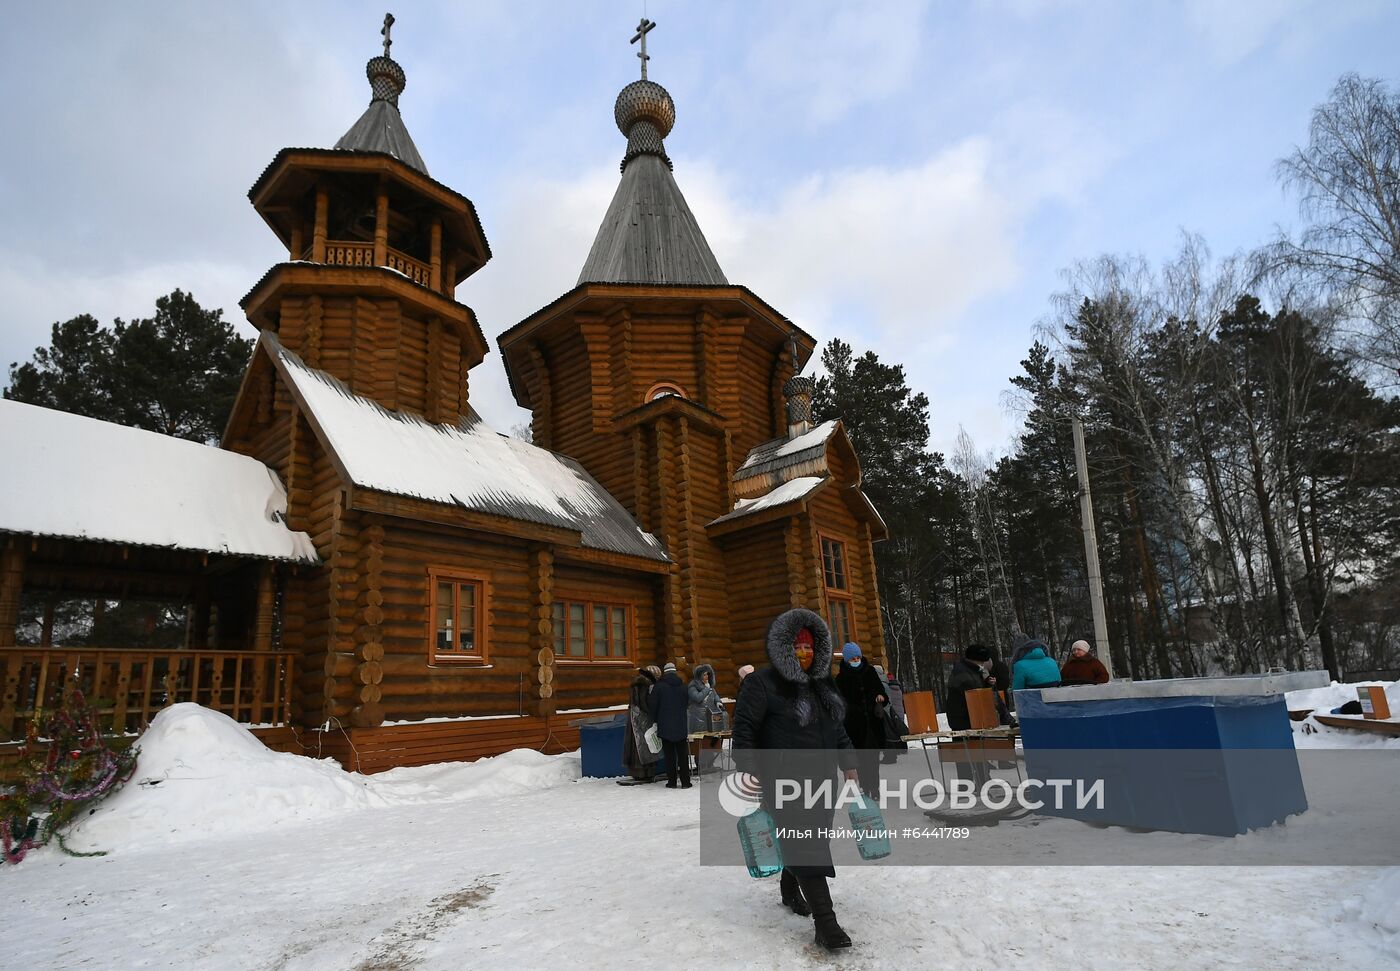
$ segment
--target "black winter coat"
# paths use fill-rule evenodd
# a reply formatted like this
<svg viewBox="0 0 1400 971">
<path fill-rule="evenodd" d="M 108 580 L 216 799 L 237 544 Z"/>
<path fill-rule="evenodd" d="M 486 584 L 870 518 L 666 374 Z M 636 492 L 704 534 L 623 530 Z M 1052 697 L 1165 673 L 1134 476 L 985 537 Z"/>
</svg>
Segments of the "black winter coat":
<svg viewBox="0 0 1400 971">
<path fill-rule="evenodd" d="M 845 731 L 856 749 L 879 749 L 885 747 L 886 742 L 883 719 L 881 712 L 883 706 L 876 699 L 887 690 L 872 666 L 867 661 L 854 668 L 843 659 L 836 680 L 837 686 L 846 702 Z"/>
<path fill-rule="evenodd" d="M 971 728 L 965 692 L 987 687 L 986 681 L 980 666 L 964 658 L 955 662 L 948 677 L 945 710 L 951 730 L 967 730 Z"/>
<path fill-rule="evenodd" d="M 765 667 L 746 677 L 736 705 L 733 732 L 733 748 L 737 751 L 748 749 L 818 749 L 833 752 L 854 748 L 842 723 L 831 718 L 819 704 L 815 708 L 815 716 L 807 726 L 802 726 L 793 708 L 797 695 L 796 687 L 784 679 L 771 667 Z M 853 758 L 842 758 L 841 768 L 854 768 L 856 764 Z M 837 765 L 832 761 L 833 775 Z"/>
<path fill-rule="evenodd" d="M 686 686 L 674 671 L 667 671 L 652 690 L 649 700 L 649 712 L 656 723 L 660 737 L 668 741 L 685 741 L 687 737 L 687 723 L 688 695 Z"/>
<path fill-rule="evenodd" d="M 788 836 L 779 838 L 785 867 L 798 876 L 835 876 L 828 839 L 815 834 L 833 824 L 834 808 L 821 802 L 809 808 L 799 801 L 790 801 L 778 808 L 775 795 L 778 778 L 816 787 L 827 781 L 836 784 L 839 769 L 856 768 L 854 753 L 842 721 L 832 717 L 819 702 L 808 725 L 802 726 L 795 710 L 798 688 L 769 666 L 747 676 L 736 704 L 732 744 L 739 767 L 759 777 L 764 808 L 769 810 L 779 831 L 814 834 L 810 837 Z"/>
</svg>

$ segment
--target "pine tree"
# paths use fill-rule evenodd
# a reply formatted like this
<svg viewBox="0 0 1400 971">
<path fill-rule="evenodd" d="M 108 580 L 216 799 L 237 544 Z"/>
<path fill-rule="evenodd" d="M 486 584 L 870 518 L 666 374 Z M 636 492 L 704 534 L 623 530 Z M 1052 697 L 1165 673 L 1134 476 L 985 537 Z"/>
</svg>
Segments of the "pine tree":
<svg viewBox="0 0 1400 971">
<path fill-rule="evenodd" d="M 157 299 L 155 316 L 125 322 L 118 319 L 111 331 L 87 314 L 53 326 L 50 347 L 38 348 L 30 362 L 12 365 L 4 397 L 207 443 L 218 443 L 252 350 L 252 341 L 238 337 L 220 310 L 204 310 L 190 294 L 177 290 Z"/>
</svg>

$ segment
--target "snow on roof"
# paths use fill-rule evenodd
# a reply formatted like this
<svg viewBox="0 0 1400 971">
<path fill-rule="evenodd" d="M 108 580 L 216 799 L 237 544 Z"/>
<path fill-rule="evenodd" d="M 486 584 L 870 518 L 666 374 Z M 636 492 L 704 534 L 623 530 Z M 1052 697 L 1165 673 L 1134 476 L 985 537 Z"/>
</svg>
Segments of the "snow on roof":
<svg viewBox="0 0 1400 971">
<path fill-rule="evenodd" d="M 376 402 L 357 395 L 332 376 L 310 367 L 265 331 L 263 339 L 355 486 L 438 502 L 516 520 L 580 531 L 583 546 L 662 561 L 669 559 L 659 539 L 641 529 L 631 515 L 574 460 L 494 431 L 471 409 L 458 426 L 433 424 L 415 415 L 388 411 Z"/>
<path fill-rule="evenodd" d="M 0 450 L 7 458 L 0 466 L 0 531 L 285 560 L 317 561 L 315 550 L 307 534 L 289 530 L 284 522 L 288 499 L 280 481 L 264 464 L 247 456 L 166 435 L 9 400 L 0 400 Z"/>
<path fill-rule="evenodd" d="M 711 526 L 770 509 L 792 502 L 806 499 L 829 479 L 825 477 L 804 476 L 795 478 L 778 486 L 761 497 L 737 500 L 733 510 L 707 524 Z"/>
<path fill-rule="evenodd" d="M 819 424 L 803 434 L 791 439 L 777 438 L 754 447 L 736 472 L 734 478 L 738 480 L 809 460 L 824 451 L 827 443 L 839 422 L 834 419 Z"/>
</svg>

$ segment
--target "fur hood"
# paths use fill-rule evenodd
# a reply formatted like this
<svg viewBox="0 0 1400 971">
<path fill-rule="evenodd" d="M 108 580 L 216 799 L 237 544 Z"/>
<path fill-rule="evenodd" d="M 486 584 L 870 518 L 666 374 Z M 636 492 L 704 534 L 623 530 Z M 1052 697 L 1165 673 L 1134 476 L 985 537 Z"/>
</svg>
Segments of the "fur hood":
<svg viewBox="0 0 1400 971">
<path fill-rule="evenodd" d="M 782 679 L 798 688 L 795 712 L 801 725 L 806 726 L 812 721 L 814 697 L 831 717 L 838 721 L 844 721 L 845 705 L 829 674 L 832 658 L 832 640 L 828 627 L 819 614 L 804 608 L 794 608 L 778 616 L 769 627 L 766 639 L 767 655 L 774 669 Z M 804 671 L 795 656 L 794 643 L 798 632 L 804 627 L 811 631 L 813 638 L 813 658 L 809 671 Z"/>
<path fill-rule="evenodd" d="M 693 671 L 691 679 L 691 684 L 702 684 L 701 679 L 703 674 L 708 673 L 710 676 L 709 688 L 715 688 L 716 684 L 716 679 L 713 667 L 709 664 L 702 664 L 696 666 Z"/>
</svg>

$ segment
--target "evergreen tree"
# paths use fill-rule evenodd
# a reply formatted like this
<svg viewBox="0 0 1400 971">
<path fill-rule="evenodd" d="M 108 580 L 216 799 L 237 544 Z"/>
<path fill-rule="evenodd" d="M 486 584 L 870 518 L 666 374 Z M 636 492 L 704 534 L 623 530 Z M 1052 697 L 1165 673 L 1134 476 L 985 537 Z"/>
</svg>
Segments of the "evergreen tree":
<svg viewBox="0 0 1400 971">
<path fill-rule="evenodd" d="M 218 443 L 252 350 L 252 341 L 239 337 L 220 310 L 204 310 L 190 294 L 178 290 L 157 299 L 155 316 L 125 322 L 117 319 L 113 330 L 104 329 L 88 314 L 53 326 L 51 346 L 37 349 L 31 362 L 11 366 L 7 398 L 109 420 L 196 441 Z"/>
</svg>

